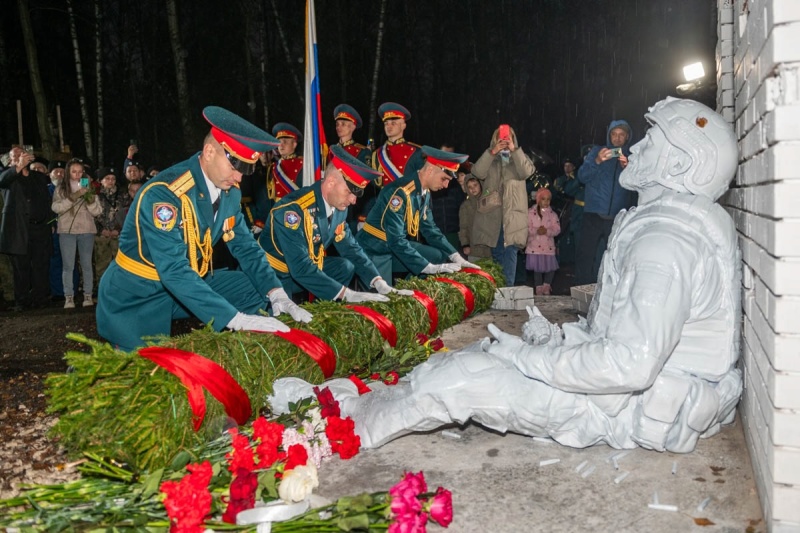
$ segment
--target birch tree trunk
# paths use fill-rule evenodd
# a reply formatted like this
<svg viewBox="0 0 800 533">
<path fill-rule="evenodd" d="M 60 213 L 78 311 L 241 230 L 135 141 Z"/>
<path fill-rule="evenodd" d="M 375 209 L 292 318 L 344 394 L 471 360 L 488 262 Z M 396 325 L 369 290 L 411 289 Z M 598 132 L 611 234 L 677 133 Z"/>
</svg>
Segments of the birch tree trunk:
<svg viewBox="0 0 800 533">
<path fill-rule="evenodd" d="M 42 83 L 38 60 L 38 53 L 34 38 L 32 25 L 30 17 L 28 0 L 18 0 L 18 6 L 26 53 L 27 64 L 29 71 L 32 91 L 36 107 L 36 117 L 44 156 L 49 158 L 53 156 L 54 148 L 52 128 L 48 118 L 49 108 L 45 92 Z"/>
<path fill-rule="evenodd" d="M 67 10 L 74 55 L 76 71 L 76 78 L 78 89 L 79 101 L 83 125 L 85 153 L 88 158 L 94 160 L 94 154 L 92 138 L 90 121 L 86 99 L 86 93 L 83 79 L 82 68 L 82 63 L 80 55 L 74 13 L 71 0 L 66 0 Z"/>
<path fill-rule="evenodd" d="M 275 0 L 271 0 L 271 4 L 273 9 L 274 18 L 274 22 L 277 29 L 284 53 L 286 59 L 296 88 L 299 100 L 303 103 L 305 102 L 305 90 L 304 86 L 301 86 L 297 73 L 293 65 L 294 65 L 288 45 L 280 20 Z"/>
<path fill-rule="evenodd" d="M 177 91 L 178 102 L 183 134 L 184 147 L 187 153 L 194 149 L 195 141 L 191 124 L 191 112 L 189 98 L 188 80 L 184 58 L 184 52 L 181 44 L 179 24 L 177 13 L 177 8 L 175 0 L 166 0 L 166 7 L 169 29 L 169 35 L 175 64 Z"/>
<path fill-rule="evenodd" d="M 374 134 L 376 111 L 377 105 L 376 101 L 377 97 L 377 87 L 378 83 L 381 59 L 382 42 L 384 33 L 386 6 L 388 0 L 381 0 L 377 38 L 375 53 L 375 58 L 371 88 L 370 107 L 368 112 L 370 116 L 370 121 L 368 131 L 368 139 L 374 138 Z"/>
<path fill-rule="evenodd" d="M 103 92 L 103 51 L 101 31 L 103 19 L 103 13 L 100 0 L 94 0 L 95 16 L 95 52 L 96 86 L 97 120 L 96 130 L 97 136 L 97 167 L 105 166 L 104 161 L 104 115 Z"/>
</svg>

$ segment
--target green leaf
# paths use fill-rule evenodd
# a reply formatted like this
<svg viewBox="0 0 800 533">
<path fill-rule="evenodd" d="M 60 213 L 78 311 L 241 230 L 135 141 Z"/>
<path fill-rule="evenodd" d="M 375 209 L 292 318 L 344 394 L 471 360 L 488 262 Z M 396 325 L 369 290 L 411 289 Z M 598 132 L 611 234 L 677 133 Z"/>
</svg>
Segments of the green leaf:
<svg viewBox="0 0 800 533">
<path fill-rule="evenodd" d="M 162 477 L 164 472 L 164 468 L 160 468 L 149 474 L 143 483 L 141 494 L 141 499 L 143 500 L 150 497 L 158 492 Z"/>
<path fill-rule="evenodd" d="M 344 531 L 361 530 L 368 530 L 370 524 L 369 517 L 366 513 L 351 516 L 339 517 L 336 522 L 338 527 Z"/>
</svg>

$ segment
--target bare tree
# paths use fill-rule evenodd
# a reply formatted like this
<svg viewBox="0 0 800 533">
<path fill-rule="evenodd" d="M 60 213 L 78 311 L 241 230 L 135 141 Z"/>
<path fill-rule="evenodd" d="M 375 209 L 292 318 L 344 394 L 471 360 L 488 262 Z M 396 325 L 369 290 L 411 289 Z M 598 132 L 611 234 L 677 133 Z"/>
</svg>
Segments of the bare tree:
<svg viewBox="0 0 800 533">
<path fill-rule="evenodd" d="M 18 0 L 18 7 L 26 52 L 27 66 L 29 70 L 31 85 L 37 112 L 37 122 L 43 150 L 45 157 L 51 157 L 54 150 L 53 133 L 48 117 L 49 108 L 45 92 L 42 84 L 39 66 L 37 48 L 35 43 L 29 9 L 28 0 Z"/>
<path fill-rule="evenodd" d="M 76 78 L 78 89 L 79 101 L 83 125 L 85 152 L 87 157 L 94 159 L 94 154 L 91 130 L 91 126 L 86 98 L 86 93 L 83 79 L 82 66 L 74 14 L 71 0 L 66 0 L 67 10 L 74 55 L 76 71 Z"/>
<path fill-rule="evenodd" d="M 101 30 L 103 19 L 103 13 L 100 0 L 94 0 L 95 20 L 95 57 L 96 79 L 97 129 L 97 167 L 104 166 L 104 116 L 103 93 L 103 51 Z"/>
<path fill-rule="evenodd" d="M 368 138 L 373 138 L 375 123 L 375 113 L 371 111 L 376 109 L 377 89 L 379 75 L 382 44 L 384 33 L 386 6 L 387 0 L 382 0 L 380 8 L 379 20 L 375 53 L 375 58 L 371 88 L 370 107 L 370 121 L 368 131 Z"/>
<path fill-rule="evenodd" d="M 166 0 L 166 6 L 170 40 L 175 64 L 178 102 L 183 134 L 184 147 L 187 152 L 191 152 L 194 145 L 193 132 L 191 124 L 191 115 L 188 84 L 183 48 L 181 43 L 177 8 L 175 0 Z"/>
<path fill-rule="evenodd" d="M 275 0 L 271 0 L 271 4 L 273 9 L 274 20 L 284 52 L 297 92 L 299 98 L 301 102 L 305 102 L 305 89 L 301 85 L 291 58 L 291 54 L 280 20 Z"/>
<path fill-rule="evenodd" d="M 11 102 L 11 89 L 9 79 L 5 76 L 0 76 L 0 108 L 2 115 L 0 115 L 0 122 L 2 129 L 0 132 L 0 139 L 4 138 L 11 139 L 14 135 L 14 119 L 12 113 L 13 106 Z M 4 32 L 0 32 L 0 72 L 9 72 L 9 64 L 6 49 L 5 37 Z"/>
</svg>

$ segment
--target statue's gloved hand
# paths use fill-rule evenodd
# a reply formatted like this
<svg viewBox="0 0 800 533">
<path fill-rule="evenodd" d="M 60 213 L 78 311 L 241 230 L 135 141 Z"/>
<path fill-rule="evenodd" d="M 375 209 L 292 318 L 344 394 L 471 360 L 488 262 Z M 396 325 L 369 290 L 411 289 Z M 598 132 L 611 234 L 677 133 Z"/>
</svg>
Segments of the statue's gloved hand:
<svg viewBox="0 0 800 533">
<path fill-rule="evenodd" d="M 412 296 L 414 291 L 400 289 L 396 289 L 392 287 L 382 278 L 378 277 L 372 283 L 372 287 L 376 289 L 377 292 L 382 295 L 387 295 L 390 293 L 395 293 L 404 296 Z"/>
<path fill-rule="evenodd" d="M 348 302 L 354 303 L 374 301 L 379 302 L 385 302 L 390 301 L 388 297 L 382 294 L 355 291 L 345 288 L 344 293 L 341 299 Z"/>
<path fill-rule="evenodd" d="M 287 325 L 276 319 L 271 317 L 251 315 L 238 312 L 227 325 L 228 328 L 237 331 L 243 330 L 252 331 L 277 332 L 287 332 L 291 330 Z"/>
<path fill-rule="evenodd" d="M 481 267 L 464 259 L 458 252 L 450 255 L 449 258 L 453 263 L 458 264 L 462 268 L 472 268 L 480 270 Z"/>
<path fill-rule="evenodd" d="M 482 341 L 481 347 L 486 352 L 504 359 L 514 362 L 515 358 L 514 356 L 521 351 L 525 351 L 531 346 L 517 336 L 513 335 L 504 332 L 492 323 L 488 325 L 489 332 L 495 340 L 491 341 L 488 337 Z"/>
<path fill-rule="evenodd" d="M 287 313 L 295 320 L 299 322 L 307 323 L 311 321 L 313 317 L 311 313 L 295 304 L 288 296 L 284 289 L 279 288 L 273 290 L 269 293 L 269 297 L 271 304 L 273 314 L 277 316 L 283 313 Z"/>
<path fill-rule="evenodd" d="M 447 263 L 437 264 L 429 263 L 421 272 L 424 274 L 452 273 L 459 271 L 461 267 L 458 263 Z"/>
</svg>

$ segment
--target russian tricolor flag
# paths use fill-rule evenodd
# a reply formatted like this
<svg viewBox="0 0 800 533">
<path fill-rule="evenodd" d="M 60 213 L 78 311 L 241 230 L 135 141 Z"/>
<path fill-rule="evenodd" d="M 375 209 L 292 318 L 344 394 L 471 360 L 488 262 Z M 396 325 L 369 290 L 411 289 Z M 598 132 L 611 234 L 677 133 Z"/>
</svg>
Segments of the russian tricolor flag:
<svg viewBox="0 0 800 533">
<path fill-rule="evenodd" d="M 323 165 L 327 157 L 327 145 L 322 121 L 317 53 L 317 42 L 315 18 L 314 0 L 306 0 L 306 79 L 305 94 L 306 106 L 304 130 L 304 157 L 302 185 L 307 186 L 322 178 Z"/>
</svg>

